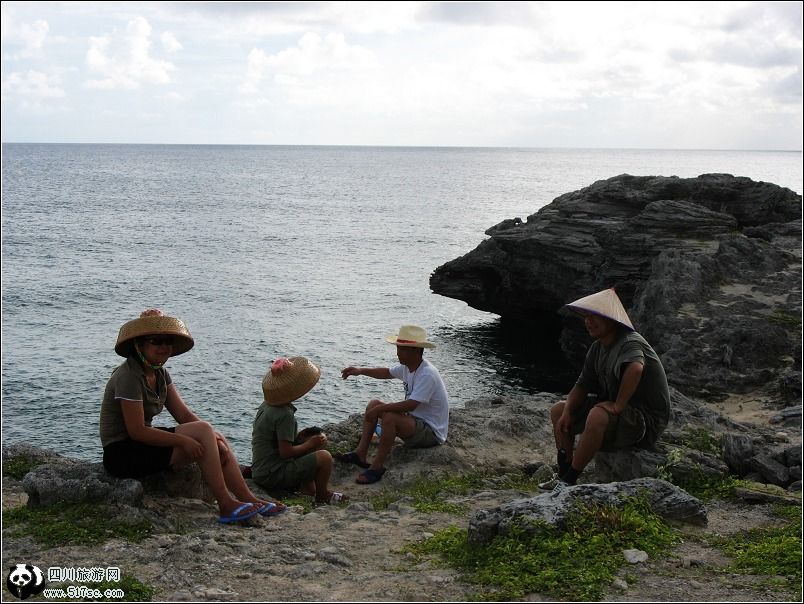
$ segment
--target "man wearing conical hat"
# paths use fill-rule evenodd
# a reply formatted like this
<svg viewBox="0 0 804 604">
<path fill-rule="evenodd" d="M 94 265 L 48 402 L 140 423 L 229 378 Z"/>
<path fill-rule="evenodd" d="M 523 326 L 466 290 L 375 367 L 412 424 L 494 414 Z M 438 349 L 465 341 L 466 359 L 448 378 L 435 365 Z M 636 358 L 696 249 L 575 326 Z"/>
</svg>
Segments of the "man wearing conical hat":
<svg viewBox="0 0 804 604">
<path fill-rule="evenodd" d="M 582 317 L 587 331 L 594 340 L 588 351 L 582 371 L 566 400 L 556 403 L 550 411 L 557 448 L 558 473 L 557 480 L 544 483 L 543 487 L 575 484 L 580 474 L 599 450 L 610 451 L 632 446 L 650 448 L 666 427 L 670 416 L 670 397 L 665 371 L 657 354 L 643 337 L 637 333 L 614 289 L 608 289 L 572 302 L 566 306 Z M 580 436 L 575 448 L 575 435 Z"/>
<path fill-rule="evenodd" d="M 384 461 L 394 443 L 397 436 L 403 439 L 408 448 L 424 448 L 443 444 L 447 438 L 449 418 L 448 395 L 443 381 L 437 369 L 423 357 L 424 349 L 436 347 L 427 338 L 425 329 L 414 325 L 403 325 L 397 334 L 385 337 L 387 342 L 396 345 L 399 365 L 389 368 L 369 368 L 347 367 L 341 371 L 344 380 L 351 376 L 364 375 L 378 379 L 402 379 L 405 390 L 405 400 L 388 404 L 379 400 L 370 400 L 365 411 L 360 442 L 354 451 L 336 456 L 339 461 L 356 464 L 365 470 L 355 479 L 358 484 L 369 484 L 379 481 L 385 472 Z M 368 448 L 379 422 L 381 426 L 379 442 L 376 453 L 371 463 L 367 462 Z"/>
</svg>

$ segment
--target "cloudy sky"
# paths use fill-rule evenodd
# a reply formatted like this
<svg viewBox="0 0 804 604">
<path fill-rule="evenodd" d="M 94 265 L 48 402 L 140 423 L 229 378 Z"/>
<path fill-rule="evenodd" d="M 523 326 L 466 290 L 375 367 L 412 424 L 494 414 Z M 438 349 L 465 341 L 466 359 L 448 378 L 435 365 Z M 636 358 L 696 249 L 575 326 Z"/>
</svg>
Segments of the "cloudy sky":
<svg viewBox="0 0 804 604">
<path fill-rule="evenodd" d="M 2 2 L 2 141 L 162 143 L 395 145 L 751 149 L 802 149 L 802 4 L 798 2 L 397 2 L 209 2 Z"/>
</svg>

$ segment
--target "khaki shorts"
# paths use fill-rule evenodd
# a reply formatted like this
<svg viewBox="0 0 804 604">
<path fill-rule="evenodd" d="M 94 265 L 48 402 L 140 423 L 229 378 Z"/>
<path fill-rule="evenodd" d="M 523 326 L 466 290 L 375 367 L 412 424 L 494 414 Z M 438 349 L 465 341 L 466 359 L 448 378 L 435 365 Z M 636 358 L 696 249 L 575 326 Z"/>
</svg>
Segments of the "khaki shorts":
<svg viewBox="0 0 804 604">
<path fill-rule="evenodd" d="M 441 444 L 431 427 L 421 419 L 414 417 L 416 424 L 414 435 L 404 440 L 406 447 L 411 448 L 427 448 L 439 445 Z"/>
<path fill-rule="evenodd" d="M 302 485 L 310 482 L 315 479 L 316 469 L 316 456 L 314 451 L 301 457 L 285 461 L 278 469 L 271 472 L 266 476 L 262 476 L 254 479 L 257 484 L 266 489 L 277 488 L 285 490 L 295 490 Z"/>
<path fill-rule="evenodd" d="M 603 409 L 608 413 L 609 422 L 606 430 L 601 448 L 602 451 L 613 451 L 632 446 L 638 445 L 646 435 L 646 425 L 644 417 L 641 411 L 628 405 L 620 415 L 612 414 L 608 409 Z M 584 406 L 576 410 L 572 417 L 573 421 L 572 428 L 573 435 L 581 434 L 584 430 L 588 414 L 598 401 L 593 398 L 588 398 Z"/>
</svg>

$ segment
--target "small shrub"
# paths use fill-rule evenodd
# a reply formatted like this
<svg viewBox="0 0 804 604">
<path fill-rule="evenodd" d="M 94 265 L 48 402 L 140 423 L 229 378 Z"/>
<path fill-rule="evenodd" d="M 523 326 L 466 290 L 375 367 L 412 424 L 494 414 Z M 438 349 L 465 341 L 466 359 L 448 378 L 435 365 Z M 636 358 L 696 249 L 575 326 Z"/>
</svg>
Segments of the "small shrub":
<svg viewBox="0 0 804 604">
<path fill-rule="evenodd" d="M 620 567 L 625 565 L 622 549 L 637 548 L 655 555 L 678 540 L 677 533 L 652 512 L 644 499 L 634 499 L 621 508 L 598 506 L 580 508 L 568 520 L 563 531 L 540 523 L 514 528 L 509 535 L 498 536 L 488 545 L 472 547 L 467 543 L 467 531 L 451 527 L 422 542 L 408 546 L 406 550 L 420 556 L 437 554 L 448 564 L 463 571 L 466 580 L 483 586 L 483 592 L 477 595 L 482 599 L 505 600 L 519 599 L 530 593 L 548 594 L 553 597 L 572 600 L 592 600 L 600 598 Z"/>
</svg>

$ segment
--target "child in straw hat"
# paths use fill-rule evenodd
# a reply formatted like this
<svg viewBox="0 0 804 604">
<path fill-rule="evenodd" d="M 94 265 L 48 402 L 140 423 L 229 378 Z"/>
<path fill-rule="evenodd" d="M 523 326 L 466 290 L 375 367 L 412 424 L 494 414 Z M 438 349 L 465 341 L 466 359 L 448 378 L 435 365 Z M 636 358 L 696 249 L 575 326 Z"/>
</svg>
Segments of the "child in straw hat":
<svg viewBox="0 0 804 604">
<path fill-rule="evenodd" d="M 255 496 L 244 481 L 234 454 L 225 438 L 206 422 L 200 420 L 184 402 L 164 365 L 170 357 L 185 353 L 193 347 L 194 341 L 184 323 L 177 318 L 168 316 L 158 309 L 147 309 L 137 318 L 127 322 L 120 328 L 114 352 L 127 359 L 113 373 L 106 386 L 100 412 L 100 430 L 104 467 L 113 476 L 124 478 L 139 478 L 170 469 L 179 469 L 196 461 L 219 506 L 219 523 L 233 523 L 243 521 L 257 515 L 272 516 L 285 510 L 284 504 L 265 501 Z M 165 407 L 179 424 L 174 428 L 152 427 L 152 418 L 160 413 Z"/>
<path fill-rule="evenodd" d="M 594 340 L 588 351 L 582 372 L 567 398 L 555 404 L 550 411 L 556 444 L 559 472 L 557 478 L 542 484 L 542 488 L 552 488 L 575 484 L 579 475 L 599 450 L 611 451 L 631 446 L 651 448 L 667 425 L 670 417 L 670 397 L 665 371 L 657 354 L 644 338 L 635 331 L 632 323 L 614 290 L 608 289 L 572 302 L 566 306 L 583 317 L 586 330 Z M 575 438 L 579 433 L 580 437 L 575 448 Z"/>
<path fill-rule="evenodd" d="M 314 496 L 317 502 L 330 504 L 346 501 L 347 497 L 341 493 L 329 490 L 329 482 L 333 464 L 331 455 L 325 448 L 328 442 L 325 434 L 317 430 L 298 431 L 295 416 L 296 408 L 292 403 L 313 388 L 320 378 L 320 369 L 306 358 L 300 357 L 280 358 L 271 365 L 262 382 L 264 402 L 258 410 L 253 424 L 252 441 L 253 460 L 251 469 L 253 480 L 265 489 L 278 488 L 285 490 L 299 490 L 303 493 Z"/>
</svg>

